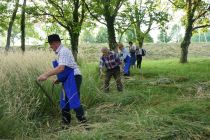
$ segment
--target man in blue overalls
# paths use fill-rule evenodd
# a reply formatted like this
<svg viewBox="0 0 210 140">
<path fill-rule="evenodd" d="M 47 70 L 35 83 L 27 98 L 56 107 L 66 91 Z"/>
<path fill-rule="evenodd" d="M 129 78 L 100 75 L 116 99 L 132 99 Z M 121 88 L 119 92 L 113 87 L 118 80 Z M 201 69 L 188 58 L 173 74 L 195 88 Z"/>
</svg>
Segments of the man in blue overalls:
<svg viewBox="0 0 210 140">
<path fill-rule="evenodd" d="M 118 47 L 120 50 L 121 51 L 120 56 L 122 60 L 124 63 L 124 69 L 123 67 L 124 76 L 130 76 L 130 63 L 131 57 L 128 49 L 123 46 L 124 45 L 120 43 L 119 42 Z"/>
<path fill-rule="evenodd" d="M 76 116 L 79 122 L 82 123 L 86 122 L 86 118 L 85 117 L 83 108 L 81 104 L 80 103 L 80 87 L 82 80 L 81 72 L 80 71 L 71 51 L 67 48 L 62 45 L 60 37 L 56 34 L 53 34 L 48 36 L 48 43 L 50 44 L 50 48 L 55 52 L 58 57 L 58 59 L 54 61 L 53 62 L 53 67 L 55 68 L 42 74 L 37 78 L 38 81 L 42 81 L 47 80 L 49 76 L 57 75 L 57 81 L 62 83 L 63 89 L 61 93 L 60 106 L 60 107 L 62 111 L 62 119 L 63 123 L 69 125 L 71 121 L 70 109 L 71 110 L 72 109 L 76 112 Z"/>
</svg>

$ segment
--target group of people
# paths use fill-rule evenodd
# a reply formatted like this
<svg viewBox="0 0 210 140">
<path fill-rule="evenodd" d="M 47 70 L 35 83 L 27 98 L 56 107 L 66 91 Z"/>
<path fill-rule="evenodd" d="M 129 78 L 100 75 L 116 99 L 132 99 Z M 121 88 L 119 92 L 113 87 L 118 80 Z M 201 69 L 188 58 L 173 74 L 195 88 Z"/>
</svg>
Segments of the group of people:
<svg viewBox="0 0 210 140">
<path fill-rule="evenodd" d="M 131 58 L 131 67 L 134 67 L 137 60 L 137 68 L 141 69 L 142 57 L 143 56 L 145 55 L 145 50 L 137 46 L 133 45 L 133 42 L 130 41 L 129 43 L 129 47 Z"/>
<path fill-rule="evenodd" d="M 53 69 L 44 73 L 37 77 L 37 81 L 45 81 L 51 76 L 57 75 L 57 79 L 53 82 L 54 84 L 61 83 L 63 88 L 60 97 L 60 106 L 62 114 L 62 121 L 64 125 L 69 125 L 71 121 L 71 117 L 70 110 L 72 109 L 76 112 L 76 117 L 80 123 L 85 123 L 87 120 L 85 116 L 84 110 L 81 104 L 80 99 L 80 88 L 82 81 L 82 75 L 70 49 L 67 48 L 62 45 L 60 37 L 56 34 L 48 35 L 48 42 L 51 48 L 55 53 L 58 57 L 57 60 L 52 61 Z M 112 52 L 107 47 L 101 48 L 102 55 L 100 59 L 100 64 L 99 66 L 101 74 L 103 73 L 102 68 L 106 66 L 106 73 L 104 85 L 104 91 L 109 93 L 109 83 L 112 76 L 115 78 L 117 85 L 117 91 L 123 91 L 123 86 L 121 80 L 121 69 L 125 76 L 130 76 L 130 66 L 134 64 L 134 50 L 135 50 L 135 60 L 137 57 L 137 61 L 143 58 L 138 57 L 139 53 L 137 48 L 136 50 L 130 41 L 130 50 L 124 47 L 123 44 L 119 43 L 118 46 L 120 53 Z M 140 65 L 139 67 L 141 67 L 141 63 Z"/>
<path fill-rule="evenodd" d="M 137 61 L 137 68 L 141 68 L 142 57 L 144 52 L 143 53 L 144 50 L 138 47 L 134 46 L 132 42 L 129 42 L 129 48 L 123 47 L 125 46 L 121 43 L 118 43 L 117 48 L 119 48 L 120 52 L 121 53 L 116 53 L 119 51 L 111 51 L 106 47 L 104 47 L 101 49 L 102 55 L 100 58 L 100 65 L 99 63 L 100 73 L 102 76 L 103 72 L 103 67 L 107 68 L 106 69 L 105 79 L 104 84 L 104 92 L 109 92 L 109 83 L 111 79 L 112 75 L 113 76 L 116 82 L 118 91 L 122 91 L 123 89 L 123 88 L 120 74 L 122 70 L 124 76 L 126 77 L 130 76 L 130 67 L 134 67 L 135 65 L 136 59 Z"/>
</svg>

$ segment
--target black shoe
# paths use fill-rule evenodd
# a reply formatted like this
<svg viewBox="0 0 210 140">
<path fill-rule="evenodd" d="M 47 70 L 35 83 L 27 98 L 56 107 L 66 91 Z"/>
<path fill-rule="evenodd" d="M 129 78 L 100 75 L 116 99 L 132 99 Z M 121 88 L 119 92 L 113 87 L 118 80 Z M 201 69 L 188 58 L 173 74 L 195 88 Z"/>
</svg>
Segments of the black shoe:
<svg viewBox="0 0 210 140">
<path fill-rule="evenodd" d="M 79 123 L 82 124 L 87 122 L 87 121 L 86 117 L 82 116 L 79 120 Z"/>
<path fill-rule="evenodd" d="M 70 121 L 71 123 L 70 119 L 68 119 L 64 117 L 62 119 L 62 125 L 70 125 Z"/>
<path fill-rule="evenodd" d="M 124 74 L 125 77 L 130 76 L 130 74 Z"/>
</svg>

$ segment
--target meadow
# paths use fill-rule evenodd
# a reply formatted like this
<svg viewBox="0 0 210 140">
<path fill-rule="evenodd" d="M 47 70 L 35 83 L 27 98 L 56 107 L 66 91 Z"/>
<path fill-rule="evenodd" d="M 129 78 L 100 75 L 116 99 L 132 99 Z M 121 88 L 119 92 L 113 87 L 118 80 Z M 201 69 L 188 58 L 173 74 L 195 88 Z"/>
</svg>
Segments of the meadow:
<svg viewBox="0 0 210 140">
<path fill-rule="evenodd" d="M 55 57 L 54 53 L 47 50 L 27 50 L 24 55 L 17 51 L 8 53 L 7 55 L 1 52 L 0 57 L 0 98 L 1 102 L 0 107 L 0 139 L 55 139 L 64 140 L 68 139 L 77 140 L 107 140 L 124 139 L 132 140 L 136 139 L 149 140 L 185 140 L 192 139 L 199 140 L 210 139 L 210 59 L 210 43 L 199 43 L 190 45 L 189 52 L 189 63 L 180 65 L 179 60 L 180 49 L 178 44 L 145 44 L 144 47 L 147 51 L 146 55 L 143 59 L 141 74 L 138 68 L 131 69 L 131 79 L 126 79 L 122 78 L 124 89 L 123 93 L 117 92 L 114 79 L 110 83 L 110 92 L 106 95 L 102 90 L 103 78 L 99 78 L 98 71 L 98 62 L 100 54 L 100 48 L 107 44 L 81 44 L 79 49 L 78 60 L 83 76 L 83 81 L 81 89 L 81 98 L 88 120 L 88 128 L 78 125 L 73 111 L 72 114 L 72 123 L 70 129 L 61 130 L 60 113 L 58 106 L 52 106 L 39 87 L 35 83 L 36 77 L 41 73 L 51 68 L 51 62 Z M 54 102 L 58 104 L 59 98 L 60 85 L 56 85 L 55 89 L 52 92 L 52 81 L 54 77 L 41 84 L 52 97 Z"/>
</svg>

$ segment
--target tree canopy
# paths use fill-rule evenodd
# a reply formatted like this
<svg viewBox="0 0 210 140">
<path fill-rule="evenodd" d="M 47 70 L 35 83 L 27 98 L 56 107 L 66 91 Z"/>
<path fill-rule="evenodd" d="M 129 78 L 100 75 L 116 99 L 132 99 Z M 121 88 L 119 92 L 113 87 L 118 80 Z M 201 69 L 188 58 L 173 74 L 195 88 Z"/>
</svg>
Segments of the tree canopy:
<svg viewBox="0 0 210 140">
<path fill-rule="evenodd" d="M 83 34 L 81 37 L 85 42 L 108 43 L 111 50 L 115 49 L 118 42 L 122 41 L 126 42 L 131 41 L 136 42 L 141 48 L 145 40 L 146 41 L 153 42 L 151 31 L 154 29 L 158 30 L 159 34 L 159 41 L 164 42 L 173 41 L 178 42 L 182 41 L 180 45 L 181 47 L 181 54 L 180 62 L 186 63 L 187 61 L 188 48 L 193 34 L 198 34 L 198 29 L 202 29 L 199 33 L 207 31 L 210 26 L 210 7 L 208 1 L 200 0 L 169 0 L 165 1 L 157 0 L 109 0 L 42 0 L 44 1 L 36 0 L 27 1 L 13 0 L 12 1 L 6 0 L 2 0 L 0 3 L 0 32 L 1 36 L 7 36 L 6 50 L 8 50 L 10 46 L 10 42 L 14 42 L 14 38 L 21 38 L 22 50 L 24 51 L 25 38 L 35 37 L 45 43 L 46 35 L 54 33 L 60 34 L 65 40 L 64 42 L 70 44 L 70 45 L 76 60 L 77 57 L 80 34 L 83 30 Z M 182 17 L 182 26 L 180 23 L 174 24 L 169 34 L 168 29 L 164 29 L 165 25 L 173 19 L 174 21 L 173 12 L 175 11 L 181 11 L 185 14 Z M 43 39 L 43 34 L 36 30 L 38 24 L 41 31 L 45 32 L 45 37 Z M 88 29 L 96 29 L 99 31 L 94 34 Z M 184 37 L 182 37 L 181 30 L 184 26 L 185 32 Z M 204 36 L 204 40 L 208 41 L 208 36 Z M 107 28 L 100 28 L 103 24 Z"/>
</svg>

